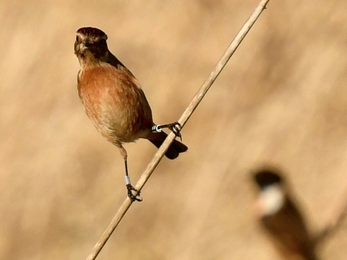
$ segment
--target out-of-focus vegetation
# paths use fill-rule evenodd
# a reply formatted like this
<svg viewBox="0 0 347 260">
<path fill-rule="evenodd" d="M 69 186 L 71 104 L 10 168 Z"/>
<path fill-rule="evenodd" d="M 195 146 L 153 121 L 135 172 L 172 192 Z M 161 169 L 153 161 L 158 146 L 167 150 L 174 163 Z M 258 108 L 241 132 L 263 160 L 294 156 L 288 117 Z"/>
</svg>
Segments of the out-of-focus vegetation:
<svg viewBox="0 0 347 260">
<path fill-rule="evenodd" d="M 4 0 L 0 6 L 1 39 L 0 44 L 0 139 L 0 258 L 9 260 L 64 259 L 85 259 L 126 196 L 123 180 L 123 162 L 117 149 L 102 138 L 85 115 L 77 94 L 76 77 L 79 65 L 73 51 L 75 32 L 79 27 L 94 26 L 103 29 L 109 36 L 109 48 L 139 79 L 150 103 L 156 123 L 165 123 L 177 120 L 239 29 L 257 5 L 259 1 L 196 0 L 192 1 L 160 0 L 146 1 L 14 1 Z M 184 141 L 190 150 L 174 161 L 163 160 L 143 190 L 144 201 L 133 206 L 97 259 L 188 259 L 277 259 L 276 253 L 257 226 L 252 213 L 253 192 L 248 171 L 264 163 L 277 165 L 287 172 L 313 230 L 319 229 L 329 215 L 331 207 L 345 187 L 347 172 L 347 2 L 343 0 L 317 1 L 284 0 L 270 2 L 267 9 L 253 28 L 182 132 Z M 134 183 L 156 151 L 148 141 L 140 140 L 135 144 L 127 144 L 131 177 Z M 323 259 L 337 260 L 345 258 L 347 238 L 343 235 L 346 225 L 319 250 Z"/>
</svg>

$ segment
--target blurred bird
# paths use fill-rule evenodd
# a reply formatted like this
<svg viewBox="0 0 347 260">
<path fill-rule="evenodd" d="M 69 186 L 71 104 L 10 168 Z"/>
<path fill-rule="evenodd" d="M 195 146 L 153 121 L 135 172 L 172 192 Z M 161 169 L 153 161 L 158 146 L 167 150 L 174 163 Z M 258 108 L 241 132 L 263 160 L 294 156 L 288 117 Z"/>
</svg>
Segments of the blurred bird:
<svg viewBox="0 0 347 260">
<path fill-rule="evenodd" d="M 292 198 L 283 178 L 280 175 L 276 169 L 264 168 L 253 173 L 253 179 L 259 190 L 256 202 L 256 207 L 260 224 L 269 235 L 273 243 L 283 258 L 292 260 L 296 259 L 307 260 L 317 260 L 313 240 L 309 233 L 300 210 Z"/>
<path fill-rule="evenodd" d="M 138 81 L 130 71 L 108 50 L 107 42 L 107 35 L 102 31 L 96 28 L 86 27 L 78 29 L 74 46 L 74 51 L 80 63 L 80 69 L 77 80 L 79 96 L 84 106 L 86 113 L 100 133 L 109 141 L 119 148 L 120 153 L 124 160 L 125 166 L 125 180 L 129 198 L 133 200 L 141 201 L 139 193 L 131 184 L 128 172 L 127 159 L 127 153 L 122 144 L 135 141 L 140 138 L 149 139 L 158 149 L 168 135 L 161 129 L 168 128 L 180 137 L 180 126 L 177 122 L 175 123 L 163 125 L 155 125 L 153 122 L 151 109 L 144 93 Z M 170 159 L 176 159 L 180 153 L 187 151 L 188 147 L 175 139 L 164 155 Z"/>
</svg>

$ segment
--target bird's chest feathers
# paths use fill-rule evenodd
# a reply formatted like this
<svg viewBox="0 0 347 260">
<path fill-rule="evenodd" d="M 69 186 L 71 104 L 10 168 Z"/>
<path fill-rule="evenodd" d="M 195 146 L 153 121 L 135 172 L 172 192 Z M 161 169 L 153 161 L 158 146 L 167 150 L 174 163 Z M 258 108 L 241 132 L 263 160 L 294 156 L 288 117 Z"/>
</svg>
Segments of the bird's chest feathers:
<svg viewBox="0 0 347 260">
<path fill-rule="evenodd" d="M 151 126 L 152 122 L 150 109 L 142 90 L 135 84 L 130 76 L 119 71 L 113 67 L 104 67 L 103 66 L 80 70 L 78 77 L 78 92 L 84 106 L 87 115 L 93 122 L 96 127 L 102 134 L 107 135 L 113 132 L 118 136 L 129 136 Z"/>
</svg>

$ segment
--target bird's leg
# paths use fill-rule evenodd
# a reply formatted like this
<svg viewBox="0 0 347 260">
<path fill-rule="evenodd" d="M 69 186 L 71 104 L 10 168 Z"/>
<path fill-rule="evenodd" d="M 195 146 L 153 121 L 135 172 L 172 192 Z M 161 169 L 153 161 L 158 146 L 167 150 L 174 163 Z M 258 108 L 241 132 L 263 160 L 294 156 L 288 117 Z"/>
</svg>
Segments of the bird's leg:
<svg viewBox="0 0 347 260">
<path fill-rule="evenodd" d="M 164 128 L 168 128 L 170 130 L 178 137 L 182 140 L 182 137 L 180 131 L 181 131 L 181 127 L 180 123 L 176 122 L 168 124 L 154 125 L 152 127 L 152 132 L 156 133 L 161 132 Z"/>
<path fill-rule="evenodd" d="M 128 194 L 129 199 L 132 201 L 142 201 L 142 199 L 140 196 L 140 191 L 139 191 L 132 186 L 128 172 L 127 157 L 127 153 L 123 146 L 121 146 L 120 148 L 119 146 L 120 152 L 124 160 L 125 166 L 125 182 Z"/>
</svg>

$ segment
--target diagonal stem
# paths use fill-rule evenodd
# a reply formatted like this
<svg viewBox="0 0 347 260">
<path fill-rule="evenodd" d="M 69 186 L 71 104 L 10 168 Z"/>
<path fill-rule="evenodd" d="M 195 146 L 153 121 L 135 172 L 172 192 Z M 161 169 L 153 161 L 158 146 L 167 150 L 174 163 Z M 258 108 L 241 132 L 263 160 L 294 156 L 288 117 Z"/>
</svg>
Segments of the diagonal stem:
<svg viewBox="0 0 347 260">
<path fill-rule="evenodd" d="M 258 18 L 266 7 L 267 3 L 271 0 L 262 0 L 231 43 L 209 76 L 205 81 L 196 94 L 187 108 L 182 115 L 179 121 L 182 127 L 184 126 L 217 78 L 229 60 Z M 130 207 L 133 202 L 127 197 L 104 232 L 96 244 L 87 258 L 87 260 L 92 260 L 96 259 L 98 255 Z M 175 138 L 175 134 L 171 131 L 170 133 L 164 142 L 158 150 L 149 164 L 141 176 L 135 187 L 139 192 L 141 190 L 164 155 L 168 148 Z"/>
</svg>

